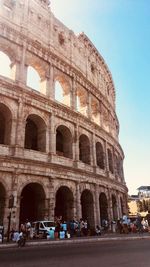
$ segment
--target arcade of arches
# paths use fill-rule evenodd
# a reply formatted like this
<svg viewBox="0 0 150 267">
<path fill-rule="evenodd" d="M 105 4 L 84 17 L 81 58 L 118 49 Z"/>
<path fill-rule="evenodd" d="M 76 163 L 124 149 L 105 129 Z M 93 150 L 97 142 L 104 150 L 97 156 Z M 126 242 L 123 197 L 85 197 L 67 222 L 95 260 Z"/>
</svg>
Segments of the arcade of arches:
<svg viewBox="0 0 150 267">
<path fill-rule="evenodd" d="M 127 212 L 127 189 L 124 178 L 123 169 L 124 154 L 119 142 L 119 124 L 115 108 L 115 90 L 111 74 L 104 60 L 88 38 L 84 33 L 77 36 L 58 20 L 45 5 L 46 1 L 28 1 L 16 1 L 2 0 L 0 5 L 2 10 L 0 14 L 1 27 L 0 42 L 0 87 L 0 224 L 3 224 L 7 232 L 8 218 L 11 210 L 11 227 L 18 228 L 20 223 L 28 219 L 32 221 L 46 219 L 54 220 L 55 216 L 62 216 L 64 220 L 86 218 L 91 227 L 101 224 L 103 219 L 114 220 Z M 13 196 L 13 205 L 10 209 L 10 196 Z M 2 63 L 5 56 L 6 66 Z M 21 7 L 25 7 L 25 16 Z"/>
<path fill-rule="evenodd" d="M 17 197 L 18 203 L 14 209 L 13 207 L 14 212 L 19 213 L 19 220 L 12 225 L 16 226 L 23 222 L 27 219 L 31 221 L 42 220 L 50 217 L 52 221 L 55 216 L 61 216 L 65 221 L 69 221 L 75 218 L 78 219 L 82 218 L 87 221 L 91 228 L 95 227 L 96 224 L 101 224 L 104 219 L 110 220 L 115 220 L 122 216 L 124 208 L 123 203 L 123 199 L 121 196 L 120 201 L 117 195 L 112 194 L 111 205 L 109 202 L 109 197 L 108 192 L 99 192 L 99 203 L 98 208 L 95 202 L 95 191 L 88 189 L 83 189 L 83 191 L 78 190 L 76 193 L 75 187 L 73 190 L 66 186 L 60 186 L 55 193 L 51 199 L 47 199 L 45 191 L 43 185 L 35 182 L 31 182 L 24 186 L 21 192 L 20 196 Z M 2 225 L 4 217 L 4 213 L 6 206 L 7 197 L 6 196 L 6 191 L 2 183 L 0 183 L 0 222 Z M 50 210 L 52 206 L 54 210 Z"/>
</svg>

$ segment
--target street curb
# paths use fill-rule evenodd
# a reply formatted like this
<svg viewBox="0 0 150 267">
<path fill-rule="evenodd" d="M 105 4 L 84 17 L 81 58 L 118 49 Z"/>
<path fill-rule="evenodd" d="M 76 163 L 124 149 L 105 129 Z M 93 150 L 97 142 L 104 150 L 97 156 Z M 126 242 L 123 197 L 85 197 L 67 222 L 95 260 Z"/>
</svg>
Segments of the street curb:
<svg viewBox="0 0 150 267">
<path fill-rule="evenodd" d="M 73 244 L 84 243 L 101 242 L 111 241 L 132 240 L 146 239 L 150 239 L 150 235 L 148 236 L 144 236 L 138 235 L 140 236 L 126 236 L 108 237 L 101 237 L 87 238 L 75 239 L 55 240 L 51 241 L 49 240 L 41 241 L 37 241 L 31 242 L 33 241 L 26 242 L 26 247 L 35 246 L 49 245 L 50 246 L 64 245 Z M 13 248 L 17 247 L 17 244 L 15 243 L 7 244 L 7 243 L 5 244 L 0 244 L 0 249 L 2 248 L 4 249 L 9 248 Z"/>
</svg>

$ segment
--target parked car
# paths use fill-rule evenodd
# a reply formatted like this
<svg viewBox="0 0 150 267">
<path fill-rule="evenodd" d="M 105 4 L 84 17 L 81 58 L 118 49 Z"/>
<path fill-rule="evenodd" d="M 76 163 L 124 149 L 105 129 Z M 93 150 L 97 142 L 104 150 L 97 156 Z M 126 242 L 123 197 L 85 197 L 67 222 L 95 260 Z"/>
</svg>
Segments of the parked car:
<svg viewBox="0 0 150 267">
<path fill-rule="evenodd" d="M 55 225 L 54 221 L 50 221 L 46 220 L 48 221 L 38 221 L 32 222 L 33 236 L 35 238 L 37 237 L 46 238 L 48 234 L 48 232 L 50 229 L 51 227 L 54 231 L 55 229 Z"/>
</svg>

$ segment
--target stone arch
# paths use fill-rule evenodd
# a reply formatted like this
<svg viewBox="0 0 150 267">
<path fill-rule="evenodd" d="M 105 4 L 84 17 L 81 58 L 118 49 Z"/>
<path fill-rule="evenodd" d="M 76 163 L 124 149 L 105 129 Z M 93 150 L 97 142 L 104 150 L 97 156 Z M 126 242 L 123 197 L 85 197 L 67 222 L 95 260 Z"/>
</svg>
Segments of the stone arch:
<svg viewBox="0 0 150 267">
<path fill-rule="evenodd" d="M 29 219 L 31 221 L 39 220 L 43 220 L 44 219 L 45 211 L 45 199 L 46 199 L 44 190 L 41 184 L 36 182 L 30 182 L 32 183 L 28 183 L 22 190 L 20 200 L 21 198 L 20 205 L 20 223 L 26 222 L 24 221 L 27 219 Z"/>
<path fill-rule="evenodd" d="M 115 220 L 115 222 L 118 218 L 117 206 L 117 202 L 116 197 L 113 193 L 112 198 L 112 208 L 113 220 Z"/>
<path fill-rule="evenodd" d="M 56 130 L 56 152 L 58 155 L 63 156 L 69 158 L 73 158 L 72 148 L 73 140 L 72 135 L 70 131 L 70 129 L 63 125 L 59 125 Z"/>
<path fill-rule="evenodd" d="M 99 125 L 100 125 L 100 107 L 98 99 L 96 99 L 96 98 L 92 96 L 91 99 L 91 117 L 94 122 Z"/>
<path fill-rule="evenodd" d="M 108 221 L 108 201 L 105 193 L 101 192 L 103 193 L 100 193 L 99 200 L 100 214 L 101 221 L 101 225 L 103 225 L 103 221 L 106 220 Z"/>
<path fill-rule="evenodd" d="M 35 114 L 29 114 L 26 120 L 25 133 L 25 147 L 26 149 L 30 149 L 45 152 L 46 150 L 46 125 L 43 119 L 39 116 Z"/>
<path fill-rule="evenodd" d="M 68 221 L 72 220 L 74 216 L 74 199 L 72 191 L 66 186 L 62 186 L 57 190 L 55 198 L 55 216 L 57 217 L 62 216 L 62 219 Z"/>
<path fill-rule="evenodd" d="M 77 111 L 78 111 L 84 115 L 87 116 L 88 114 L 88 95 L 86 89 L 82 88 L 83 87 L 78 87 L 76 91 L 76 95 L 77 101 L 76 99 L 77 105 Z"/>
<path fill-rule="evenodd" d="M 96 145 L 96 156 L 97 166 L 98 166 L 102 169 L 104 169 L 105 168 L 104 163 L 104 152 L 102 144 L 99 142 L 97 142 Z"/>
<path fill-rule="evenodd" d="M 114 173 L 113 164 L 113 158 L 111 150 L 109 148 L 107 149 L 108 161 L 109 171 L 113 174 Z"/>
<path fill-rule="evenodd" d="M 27 85 L 28 86 L 40 92 L 41 93 L 46 94 L 47 74 L 48 70 L 48 66 L 44 60 L 40 60 L 38 57 L 34 56 L 32 55 L 34 54 L 27 53 L 26 56 L 27 75 L 26 83 Z M 35 84 L 34 80 L 35 78 L 36 82 Z"/>
<path fill-rule="evenodd" d="M 9 58 L 9 54 L 0 50 L 0 63 L 1 61 L 0 68 L 0 75 L 1 75 L 14 80 L 15 78 L 16 66 L 14 66 L 14 64 L 12 62 L 10 56 Z"/>
<path fill-rule="evenodd" d="M 1 103 L 0 104 L 0 144 L 9 145 L 10 143 L 11 135 L 12 119 L 12 114 L 10 110 L 5 104 Z"/>
<path fill-rule="evenodd" d="M 79 141 L 79 160 L 83 162 L 83 163 L 90 164 L 90 143 L 89 139 L 86 135 L 82 134 L 81 136 L 80 134 Z"/>
<path fill-rule="evenodd" d="M 3 184 L 0 182 L 0 225 L 3 225 L 4 216 L 4 212 L 6 197 L 6 190 Z"/>
<path fill-rule="evenodd" d="M 83 220 L 87 220 L 88 223 L 91 229 L 92 228 L 95 226 L 94 217 L 94 205 L 93 196 L 90 190 L 86 189 L 82 192 L 81 196 L 81 200 L 82 216 Z"/>
<path fill-rule="evenodd" d="M 59 75 L 55 77 L 54 89 L 55 93 L 55 100 L 56 100 L 70 107 L 71 105 L 71 88 L 70 84 L 66 79 L 64 76 Z"/>
</svg>

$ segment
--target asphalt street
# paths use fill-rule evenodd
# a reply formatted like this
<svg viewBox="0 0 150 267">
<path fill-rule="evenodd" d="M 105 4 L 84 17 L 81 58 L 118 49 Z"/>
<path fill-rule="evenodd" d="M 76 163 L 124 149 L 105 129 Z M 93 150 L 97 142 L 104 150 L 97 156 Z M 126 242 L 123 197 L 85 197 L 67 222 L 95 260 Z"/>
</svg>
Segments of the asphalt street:
<svg viewBox="0 0 150 267">
<path fill-rule="evenodd" d="M 108 266 L 115 267 L 150 267 L 150 240 L 144 239 L 137 240 L 115 240 L 101 242 L 97 242 L 76 244 L 62 244 L 55 246 L 46 245 L 37 247 L 11 248 L 0 249 L 0 266 L 3 267 L 46 267 L 50 266 L 57 267 L 94 267 L 110 267 Z"/>
</svg>

